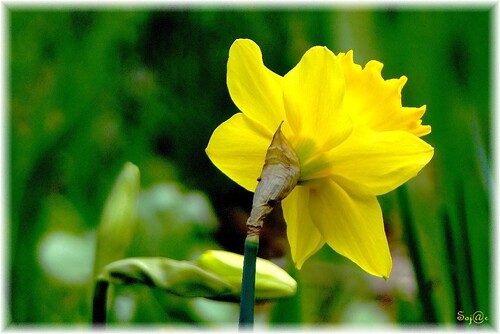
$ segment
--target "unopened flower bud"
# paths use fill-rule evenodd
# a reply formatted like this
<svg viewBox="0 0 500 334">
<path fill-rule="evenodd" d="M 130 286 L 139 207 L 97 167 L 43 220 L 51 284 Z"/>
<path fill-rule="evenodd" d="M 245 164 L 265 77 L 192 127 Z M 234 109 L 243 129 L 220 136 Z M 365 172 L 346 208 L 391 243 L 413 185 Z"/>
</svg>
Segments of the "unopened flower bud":
<svg viewBox="0 0 500 334">
<path fill-rule="evenodd" d="M 257 300 L 265 300 L 290 296 L 296 293 L 297 282 L 285 271 L 270 261 L 261 258 L 257 258 L 256 271 L 255 296 Z M 243 266 L 243 256 L 239 254 L 224 251 L 214 250 L 208 250 L 201 255 L 196 262 L 199 267 L 218 276 L 223 277 L 235 287 L 239 293 L 241 290 L 241 286 Z"/>
<path fill-rule="evenodd" d="M 124 257 L 132 239 L 134 231 L 136 214 L 136 201 L 140 185 L 140 173 L 138 167 L 131 163 L 127 162 L 118 176 L 112 189 L 106 200 L 102 214 L 100 224 L 97 233 L 96 250 L 94 268 L 94 276 L 98 274 L 106 264 Z"/>
</svg>

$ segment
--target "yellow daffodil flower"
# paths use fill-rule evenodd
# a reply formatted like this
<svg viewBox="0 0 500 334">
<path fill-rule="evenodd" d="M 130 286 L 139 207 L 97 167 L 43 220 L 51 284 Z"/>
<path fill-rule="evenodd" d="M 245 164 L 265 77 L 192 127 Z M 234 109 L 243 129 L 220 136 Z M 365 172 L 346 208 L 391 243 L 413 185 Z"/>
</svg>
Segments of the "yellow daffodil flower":
<svg viewBox="0 0 500 334">
<path fill-rule="evenodd" d="M 317 46 L 308 50 L 297 65 L 284 76 L 277 75 L 264 66 L 260 47 L 249 39 L 238 39 L 232 45 L 229 54 L 227 74 L 227 85 L 232 99 L 241 112 L 234 115 L 215 130 L 206 149 L 209 158 L 221 171 L 249 191 L 254 191 L 263 166 L 265 156 L 273 135 L 282 122 L 282 131 L 300 159 L 299 183 L 282 203 L 292 257 L 297 268 L 301 268 L 304 262 L 326 243 L 337 252 L 350 259 L 367 272 L 376 276 L 389 277 L 392 261 L 385 233 L 381 209 L 376 196 L 389 192 L 415 176 L 433 157 L 433 148 L 418 137 L 431 133 L 430 126 L 420 124 L 426 107 L 408 108 L 401 105 L 401 91 L 407 79 L 403 75 L 400 79 L 384 80 L 381 75 L 382 64 L 376 61 L 369 61 L 364 68 L 354 63 L 352 51 L 336 55 L 326 48 Z"/>
</svg>

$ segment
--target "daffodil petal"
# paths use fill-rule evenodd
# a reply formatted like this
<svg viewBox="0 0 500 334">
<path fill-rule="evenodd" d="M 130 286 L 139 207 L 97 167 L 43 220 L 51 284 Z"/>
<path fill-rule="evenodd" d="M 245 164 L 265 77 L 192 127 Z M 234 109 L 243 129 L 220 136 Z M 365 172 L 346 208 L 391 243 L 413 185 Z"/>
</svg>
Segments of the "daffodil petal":
<svg viewBox="0 0 500 334">
<path fill-rule="evenodd" d="M 434 151 L 433 147 L 414 135 L 403 131 L 393 131 L 379 132 L 367 130 L 358 132 L 336 148 L 329 152 L 331 166 L 330 171 L 334 178 L 342 181 L 344 185 L 348 185 L 353 189 L 363 189 L 375 195 L 380 195 L 393 190 L 415 176 L 432 158 Z"/>
<path fill-rule="evenodd" d="M 272 138 L 265 129 L 241 113 L 238 113 L 217 127 L 213 133 L 206 149 L 207 154 L 214 165 L 230 178 L 246 189 L 253 192 L 257 185 L 257 178 L 261 175 L 266 153 Z"/>
<path fill-rule="evenodd" d="M 283 213 L 287 226 L 287 234 L 291 250 L 291 255 L 296 267 L 300 269 L 305 261 L 325 244 L 325 242 L 319 231 L 313 223 L 310 216 L 309 209 L 309 190 L 307 187 L 297 186 L 282 202 Z"/>
<path fill-rule="evenodd" d="M 375 196 L 349 193 L 329 178 L 318 188 L 311 190 L 309 204 L 311 216 L 313 221 L 325 239 L 327 244 L 340 254 L 348 258 L 370 274 L 381 277 L 389 277 L 392 266 L 392 261 L 385 233 L 381 209 Z"/>
<path fill-rule="evenodd" d="M 337 56 L 339 60 L 345 76 L 345 87 L 344 108 L 349 111 L 353 118 L 358 121 L 367 125 L 374 130 L 381 131 L 401 130 L 410 132 L 418 136 L 422 136 L 431 132 L 431 128 L 427 125 L 422 125 L 420 120 L 425 111 L 425 106 L 418 108 L 408 108 L 402 107 L 401 100 L 401 92 L 408 79 L 404 76 L 397 79 L 384 80 L 381 74 L 383 64 L 377 61 L 369 61 L 363 69 L 360 65 L 354 63 L 353 56 L 353 52 L 350 51 L 345 54 L 342 53 Z"/>
<path fill-rule="evenodd" d="M 341 142 L 349 135 L 352 129 L 352 123 L 347 113 L 341 108 L 344 94 L 344 77 L 338 60 L 334 54 L 325 47 L 313 47 L 306 52 L 299 63 L 290 72 L 285 75 L 283 85 L 283 96 L 287 121 L 298 139 L 306 142 L 313 139 L 317 150 L 329 149 Z M 300 143 L 294 143 L 293 138 L 291 143 L 299 146 L 297 154 L 303 159 L 307 159 L 303 152 L 300 152 Z M 311 147 L 310 142 L 306 146 Z"/>
<path fill-rule="evenodd" d="M 275 131 L 280 123 L 284 120 L 284 115 L 282 97 L 282 77 L 278 75 L 266 68 L 263 62 L 261 50 L 256 43 L 248 39 L 238 39 L 232 45 L 229 52 L 229 58 L 227 66 L 227 83 L 230 95 L 233 101 L 242 112 L 251 119 L 261 124 L 272 135 Z"/>
<path fill-rule="evenodd" d="M 419 137 L 429 134 L 431 131 L 431 125 L 422 125 L 422 121 L 421 118 L 424 114 L 426 110 L 426 105 L 417 108 L 411 107 L 403 107 L 401 111 L 401 117 L 410 119 L 406 123 L 406 131 L 414 134 Z"/>
</svg>

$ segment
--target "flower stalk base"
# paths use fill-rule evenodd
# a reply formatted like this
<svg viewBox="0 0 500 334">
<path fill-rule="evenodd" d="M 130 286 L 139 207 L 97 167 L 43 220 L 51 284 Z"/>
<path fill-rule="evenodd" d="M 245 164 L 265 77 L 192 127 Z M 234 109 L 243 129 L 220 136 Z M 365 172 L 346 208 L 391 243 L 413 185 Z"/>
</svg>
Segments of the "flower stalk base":
<svg viewBox="0 0 500 334">
<path fill-rule="evenodd" d="M 255 289 L 256 262 L 259 244 L 259 235 L 247 236 L 244 248 L 244 259 L 242 281 L 241 299 L 240 304 L 239 327 L 241 329 L 252 329 L 254 320 Z"/>
<path fill-rule="evenodd" d="M 106 323 L 107 313 L 107 297 L 109 282 L 100 280 L 98 280 L 95 285 L 95 288 L 93 298 L 92 321 L 93 327 L 102 327 Z"/>
</svg>

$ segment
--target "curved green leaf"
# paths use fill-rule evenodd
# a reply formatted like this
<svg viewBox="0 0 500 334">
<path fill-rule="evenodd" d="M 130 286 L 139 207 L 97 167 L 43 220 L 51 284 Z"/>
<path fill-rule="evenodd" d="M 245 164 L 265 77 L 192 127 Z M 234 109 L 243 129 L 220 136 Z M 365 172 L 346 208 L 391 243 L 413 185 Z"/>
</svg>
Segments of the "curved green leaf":
<svg viewBox="0 0 500 334">
<path fill-rule="evenodd" d="M 157 288 L 163 289 L 175 295 L 186 297 L 213 297 L 230 294 L 234 293 L 234 287 L 227 281 L 223 278 L 206 271 L 191 263 L 186 261 L 178 261 L 162 257 L 145 257 L 143 258 L 129 258 L 117 261 L 110 264 L 105 267 L 103 272 L 99 277 L 100 280 L 104 280 L 114 284 L 133 284 L 138 283 Z"/>
</svg>

